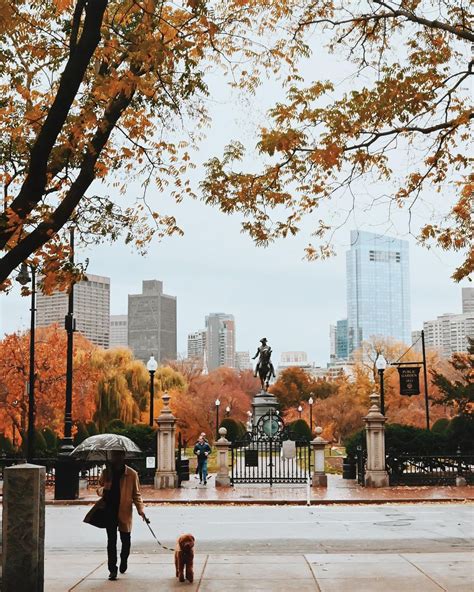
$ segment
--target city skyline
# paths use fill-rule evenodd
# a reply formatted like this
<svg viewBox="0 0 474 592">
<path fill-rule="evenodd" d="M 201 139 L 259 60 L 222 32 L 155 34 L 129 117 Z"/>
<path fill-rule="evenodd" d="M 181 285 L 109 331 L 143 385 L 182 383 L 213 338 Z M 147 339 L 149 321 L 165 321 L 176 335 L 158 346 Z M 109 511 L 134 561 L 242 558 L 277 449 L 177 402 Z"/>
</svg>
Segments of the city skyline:
<svg viewBox="0 0 474 592">
<path fill-rule="evenodd" d="M 79 260 L 90 259 L 90 272 L 111 277 L 111 315 L 127 313 L 127 295 L 135 290 L 144 277 L 152 277 L 151 269 L 159 268 L 168 291 L 179 298 L 178 322 L 178 353 L 186 354 L 188 333 L 201 325 L 209 310 L 232 310 L 239 326 L 235 350 L 254 350 L 261 336 L 268 336 L 277 360 L 282 351 L 306 350 L 310 359 L 324 365 L 329 359 L 329 324 L 341 318 L 346 306 L 344 249 L 350 246 L 347 242 L 340 245 L 339 255 L 326 261 L 310 263 L 301 260 L 301 241 L 296 238 L 279 242 L 267 249 L 256 249 L 249 239 L 238 234 L 238 224 L 233 218 L 223 218 L 201 204 L 195 204 L 198 210 L 204 209 L 215 218 L 217 239 L 223 240 L 234 230 L 233 242 L 224 243 L 222 258 L 218 260 L 212 237 L 200 234 L 198 226 L 191 226 L 183 239 L 171 239 L 145 257 L 129 252 L 127 248 L 118 244 L 114 247 L 115 257 L 109 258 L 106 251 L 81 249 L 78 254 Z M 449 277 L 454 258 L 452 254 L 442 254 L 420 248 L 412 238 L 411 254 L 412 330 L 421 329 L 424 321 L 448 312 L 456 313 L 460 308 L 461 288 L 470 286 L 468 280 L 456 285 Z M 29 325 L 29 299 L 19 297 L 19 285 L 15 285 L 11 295 L 0 295 L 0 332 L 5 333 L 27 329 Z M 267 291 L 258 298 L 263 269 Z M 199 248 L 188 248 L 199 239 Z M 189 275 L 189 269 L 196 270 L 197 274 Z M 282 271 L 287 279 L 283 283 Z"/>
</svg>

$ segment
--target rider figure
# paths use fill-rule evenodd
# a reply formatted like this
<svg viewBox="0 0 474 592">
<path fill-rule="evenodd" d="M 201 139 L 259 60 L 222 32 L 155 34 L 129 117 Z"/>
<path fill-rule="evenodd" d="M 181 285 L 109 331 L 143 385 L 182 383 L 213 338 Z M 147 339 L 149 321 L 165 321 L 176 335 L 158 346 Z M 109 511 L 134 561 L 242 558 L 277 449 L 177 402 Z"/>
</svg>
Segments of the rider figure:
<svg viewBox="0 0 474 592">
<path fill-rule="evenodd" d="M 256 378 L 261 367 L 262 363 L 266 360 L 271 370 L 272 375 L 275 376 L 274 367 L 270 360 L 272 351 L 271 347 L 267 343 L 267 338 L 263 338 L 259 341 L 262 345 L 258 347 L 256 354 L 251 359 L 255 359 L 259 356 L 259 362 L 258 360 L 255 370 L 254 375 Z"/>
</svg>

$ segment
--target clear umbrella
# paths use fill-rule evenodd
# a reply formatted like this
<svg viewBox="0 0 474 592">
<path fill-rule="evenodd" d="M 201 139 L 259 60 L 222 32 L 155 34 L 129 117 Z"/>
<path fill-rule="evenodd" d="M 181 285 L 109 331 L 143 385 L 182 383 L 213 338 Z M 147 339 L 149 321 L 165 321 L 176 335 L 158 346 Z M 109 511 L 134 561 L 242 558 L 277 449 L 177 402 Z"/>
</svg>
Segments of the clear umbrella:
<svg viewBox="0 0 474 592">
<path fill-rule="evenodd" d="M 124 451 L 127 458 L 135 457 L 142 452 L 138 446 L 129 438 L 125 436 L 117 434 L 102 434 L 91 436 L 86 439 L 71 452 L 71 456 L 89 461 L 105 461 L 109 460 L 111 451 Z"/>
</svg>

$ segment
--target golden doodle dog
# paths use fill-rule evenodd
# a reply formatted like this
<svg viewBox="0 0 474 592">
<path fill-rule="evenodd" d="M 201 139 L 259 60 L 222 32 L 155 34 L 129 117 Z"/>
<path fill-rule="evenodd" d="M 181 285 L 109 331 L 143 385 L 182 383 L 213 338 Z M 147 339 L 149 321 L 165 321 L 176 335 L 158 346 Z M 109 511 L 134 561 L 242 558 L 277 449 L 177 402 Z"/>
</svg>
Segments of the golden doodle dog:
<svg viewBox="0 0 474 592">
<path fill-rule="evenodd" d="M 194 577 L 193 565 L 194 555 L 194 547 L 195 539 L 193 535 L 189 534 L 184 534 L 179 537 L 175 548 L 175 558 L 176 576 L 180 582 L 184 582 L 186 578 L 192 584 Z"/>
</svg>

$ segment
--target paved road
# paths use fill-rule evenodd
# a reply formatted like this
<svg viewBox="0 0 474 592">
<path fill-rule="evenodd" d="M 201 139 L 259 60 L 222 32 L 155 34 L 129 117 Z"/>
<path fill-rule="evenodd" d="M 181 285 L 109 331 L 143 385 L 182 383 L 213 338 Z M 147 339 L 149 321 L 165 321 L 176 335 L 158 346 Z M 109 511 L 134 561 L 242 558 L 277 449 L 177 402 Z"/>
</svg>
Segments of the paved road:
<svg viewBox="0 0 474 592">
<path fill-rule="evenodd" d="M 382 553 L 470 551 L 474 546 L 474 504 L 445 504 L 324 506 L 314 507 L 280 506 L 149 506 L 147 512 L 157 536 L 165 544 L 172 546 L 178 535 L 184 532 L 191 532 L 196 536 L 199 553 L 352 553 L 371 552 Z M 104 549 L 104 532 L 82 523 L 82 518 L 88 510 L 88 506 L 47 506 L 46 511 L 46 549 L 48 554 L 73 548 L 79 552 Z M 132 538 L 133 551 L 143 553 L 161 552 L 144 523 L 136 516 Z"/>
</svg>

